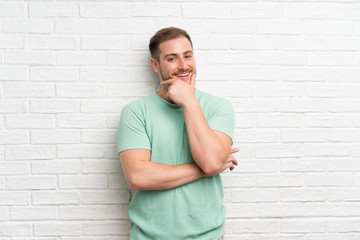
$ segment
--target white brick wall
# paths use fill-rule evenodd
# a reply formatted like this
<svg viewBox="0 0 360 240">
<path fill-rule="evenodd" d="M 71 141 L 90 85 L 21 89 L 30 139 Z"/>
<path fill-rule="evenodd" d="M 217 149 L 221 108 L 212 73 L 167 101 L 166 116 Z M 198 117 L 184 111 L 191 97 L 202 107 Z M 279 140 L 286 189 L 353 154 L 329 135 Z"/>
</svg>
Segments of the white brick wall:
<svg viewBox="0 0 360 240">
<path fill-rule="evenodd" d="M 240 165 L 232 172 L 222 173 L 227 211 L 225 240 L 347 240 L 360 238 L 360 0 L 294 1 L 287 0 L 239 1 L 151 1 L 124 0 L 59 1 L 25 0 L 0 2 L 0 240 L 128 240 L 130 225 L 126 209 L 131 195 L 116 155 L 116 137 L 119 114 L 124 105 L 154 91 L 158 79 L 149 66 L 148 39 L 155 31 L 163 27 L 174 26 L 185 28 L 193 38 L 198 68 L 198 88 L 231 99 L 236 113 L 235 145 L 241 149 L 236 155 Z"/>
</svg>

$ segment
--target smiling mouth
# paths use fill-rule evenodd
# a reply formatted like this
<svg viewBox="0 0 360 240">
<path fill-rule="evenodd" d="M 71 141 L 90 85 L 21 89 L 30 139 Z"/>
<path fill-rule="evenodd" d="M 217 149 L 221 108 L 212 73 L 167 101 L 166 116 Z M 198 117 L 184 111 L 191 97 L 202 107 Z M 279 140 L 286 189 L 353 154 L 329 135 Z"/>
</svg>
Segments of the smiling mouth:
<svg viewBox="0 0 360 240">
<path fill-rule="evenodd" d="M 190 75 L 190 72 L 184 72 L 186 73 L 176 74 L 175 75 L 175 76 L 180 77 L 186 77 Z"/>
</svg>

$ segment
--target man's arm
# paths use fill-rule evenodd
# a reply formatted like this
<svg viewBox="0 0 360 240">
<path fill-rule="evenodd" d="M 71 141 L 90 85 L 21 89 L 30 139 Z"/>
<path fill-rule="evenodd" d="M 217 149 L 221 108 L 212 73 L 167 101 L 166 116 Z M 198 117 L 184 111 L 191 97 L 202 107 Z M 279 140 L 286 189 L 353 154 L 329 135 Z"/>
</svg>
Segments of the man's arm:
<svg viewBox="0 0 360 240">
<path fill-rule="evenodd" d="M 123 151 L 119 155 L 119 156 L 125 176 L 129 184 L 131 189 L 135 191 L 140 190 L 162 190 L 174 188 L 194 181 L 203 177 L 209 177 L 213 175 L 207 175 L 201 170 L 197 164 L 192 164 L 170 165 L 162 164 L 150 161 L 150 150 L 142 149 L 132 149 Z M 230 154 L 217 173 L 212 174 L 216 175 L 227 169 L 232 170 L 237 163 L 236 159 Z M 231 153 L 235 153 L 239 149 L 233 149 Z"/>
<path fill-rule="evenodd" d="M 167 165 L 150 161 L 150 150 L 142 149 L 132 149 L 130 150 L 126 150 L 120 153 L 119 156 L 125 176 L 129 184 L 131 189 L 135 191 L 140 190 L 164 190 L 180 186 L 194 181 L 205 176 L 205 173 L 195 164 Z"/>
<path fill-rule="evenodd" d="M 212 130 L 208 124 L 204 116 L 201 108 L 194 94 L 195 92 L 195 74 L 191 77 L 190 85 L 178 79 L 171 79 L 161 82 L 161 85 L 169 85 L 168 90 L 168 97 L 177 104 L 181 105 L 184 109 L 185 121 L 191 150 L 194 160 L 198 165 L 207 175 L 211 175 L 219 171 L 223 165 L 230 153 L 231 145 L 232 143 L 230 137 L 219 131 Z"/>
</svg>

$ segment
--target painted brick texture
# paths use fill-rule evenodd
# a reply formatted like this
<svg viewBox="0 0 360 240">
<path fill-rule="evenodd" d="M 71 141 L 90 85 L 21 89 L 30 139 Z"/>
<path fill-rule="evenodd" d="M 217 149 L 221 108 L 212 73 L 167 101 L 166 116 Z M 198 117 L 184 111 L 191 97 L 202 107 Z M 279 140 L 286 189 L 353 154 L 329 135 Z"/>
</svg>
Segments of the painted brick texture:
<svg viewBox="0 0 360 240">
<path fill-rule="evenodd" d="M 241 150 L 236 154 L 240 164 L 233 172 L 225 171 L 222 175 L 227 212 L 225 240 L 347 240 L 360 238 L 360 4 L 359 0 L 295 1 L 286 0 L 210 1 L 177 1 L 173 0 L 149 1 L 126 0 L 56 1 L 24 0 L 12 1 L 0 0 L 0 240 L 128 240 L 130 225 L 127 209 L 131 193 L 122 172 L 116 151 L 116 135 L 120 111 L 126 104 L 154 92 L 158 79 L 149 66 L 148 39 L 161 27 L 174 26 L 186 29 L 193 39 L 198 70 L 197 81 L 198 88 L 229 99 L 233 104 L 236 116 L 234 145 Z"/>
</svg>

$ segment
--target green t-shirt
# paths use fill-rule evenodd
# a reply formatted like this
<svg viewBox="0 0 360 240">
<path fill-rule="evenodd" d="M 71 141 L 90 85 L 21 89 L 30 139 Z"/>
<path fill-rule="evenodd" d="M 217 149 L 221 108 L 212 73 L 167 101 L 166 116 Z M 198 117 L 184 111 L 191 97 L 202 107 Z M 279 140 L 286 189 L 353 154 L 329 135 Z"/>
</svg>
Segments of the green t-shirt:
<svg viewBox="0 0 360 240">
<path fill-rule="evenodd" d="M 202 178 L 188 184 L 167 190 L 156 191 L 144 190 L 136 191 L 130 204 L 128 210 L 131 222 L 131 231 L 130 235 L 132 240 L 188 240 L 193 239 L 200 240 L 219 239 L 224 233 L 225 208 L 222 202 L 223 198 L 223 191 L 221 179 L 218 175 L 207 178 Z M 183 108 L 179 106 L 168 103 L 153 93 L 153 94 L 129 104 L 122 111 L 119 125 L 118 140 L 118 152 L 130 149 L 151 149 L 151 161 L 171 165 L 177 165 L 187 163 L 194 163 L 189 146 Z M 234 123 L 234 114 L 231 102 L 196 89 L 195 95 L 199 102 L 205 117 L 211 129 L 220 131 L 232 138 Z"/>
</svg>

